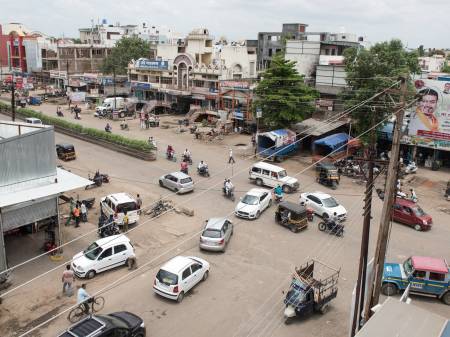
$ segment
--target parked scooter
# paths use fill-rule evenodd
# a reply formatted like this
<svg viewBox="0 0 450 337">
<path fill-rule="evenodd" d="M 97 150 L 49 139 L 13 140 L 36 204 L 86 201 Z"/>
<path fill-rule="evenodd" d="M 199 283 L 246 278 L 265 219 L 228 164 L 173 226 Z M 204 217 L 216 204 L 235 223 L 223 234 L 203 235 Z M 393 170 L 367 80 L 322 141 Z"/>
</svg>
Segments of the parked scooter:
<svg viewBox="0 0 450 337">
<path fill-rule="evenodd" d="M 322 220 L 324 221 L 319 222 L 318 226 L 318 230 L 328 232 L 329 234 L 333 234 L 339 237 L 343 236 L 344 230 L 344 225 L 339 221 L 335 221 L 327 219 Z"/>
<path fill-rule="evenodd" d="M 107 217 L 103 215 L 101 215 L 99 219 L 98 226 L 98 233 L 101 238 L 120 234 L 120 231 L 117 224 L 113 221 L 111 222 L 110 223 Z"/>
<path fill-rule="evenodd" d="M 410 161 L 405 167 L 404 170 L 405 174 L 412 174 L 416 173 L 418 168 L 417 167 L 415 162 L 414 161 Z"/>
</svg>

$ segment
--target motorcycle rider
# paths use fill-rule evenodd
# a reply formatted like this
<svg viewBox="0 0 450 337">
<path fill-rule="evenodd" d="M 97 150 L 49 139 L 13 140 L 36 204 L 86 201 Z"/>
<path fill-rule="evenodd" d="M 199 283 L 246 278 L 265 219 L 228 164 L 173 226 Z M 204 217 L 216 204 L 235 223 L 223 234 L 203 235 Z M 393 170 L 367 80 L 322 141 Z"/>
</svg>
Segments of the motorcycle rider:
<svg viewBox="0 0 450 337">
<path fill-rule="evenodd" d="M 277 201 L 281 201 L 283 197 L 283 190 L 282 188 L 279 184 L 275 187 L 274 192 L 275 198 Z"/>
<path fill-rule="evenodd" d="M 228 196 L 230 196 L 232 191 L 233 191 L 234 187 L 230 179 L 225 179 L 224 185 L 225 193 Z"/>
<path fill-rule="evenodd" d="M 206 173 L 207 169 L 208 171 L 208 167 L 207 163 L 202 160 L 198 165 L 198 172 L 201 173 Z"/>
<path fill-rule="evenodd" d="M 186 174 L 188 174 L 188 164 L 186 160 L 183 160 L 181 163 L 181 167 L 180 171 Z"/>
<path fill-rule="evenodd" d="M 192 161 L 191 160 L 191 155 L 190 151 L 186 148 L 184 152 L 183 151 L 183 156 L 184 160 L 186 160 L 188 162 Z"/>
<path fill-rule="evenodd" d="M 411 193 L 410 197 L 411 201 L 416 202 L 418 201 L 418 199 L 414 189 L 412 188 L 410 188 L 410 193 Z"/>
<path fill-rule="evenodd" d="M 174 155 L 175 152 L 172 146 L 170 145 L 167 146 L 166 154 L 168 159 L 172 159 Z"/>
</svg>

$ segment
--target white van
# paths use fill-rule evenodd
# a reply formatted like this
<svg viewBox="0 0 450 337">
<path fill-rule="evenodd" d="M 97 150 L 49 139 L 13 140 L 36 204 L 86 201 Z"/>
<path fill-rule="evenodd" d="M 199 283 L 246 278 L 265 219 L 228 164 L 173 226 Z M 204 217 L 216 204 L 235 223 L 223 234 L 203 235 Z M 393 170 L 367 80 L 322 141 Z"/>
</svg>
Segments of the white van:
<svg viewBox="0 0 450 337">
<path fill-rule="evenodd" d="M 41 120 L 37 118 L 27 118 L 26 117 L 25 122 L 31 124 L 36 124 L 41 125 L 43 124 Z"/>
<path fill-rule="evenodd" d="M 297 179 L 292 177 L 287 176 L 286 170 L 283 168 L 278 166 L 263 162 L 258 162 L 253 165 L 250 169 L 249 174 L 249 179 L 255 182 L 259 186 L 263 186 L 263 185 L 275 188 L 277 185 L 281 185 L 285 193 L 291 193 L 295 191 L 299 188 L 299 183 Z"/>
<path fill-rule="evenodd" d="M 125 212 L 127 213 L 129 221 L 128 223 L 131 224 L 136 223 L 139 219 L 138 208 L 136 200 L 126 193 L 115 193 L 102 198 L 100 203 L 101 207 L 101 211 L 108 219 L 112 215 L 116 224 L 122 225 Z"/>
<path fill-rule="evenodd" d="M 90 245 L 84 251 L 80 252 L 73 257 L 71 265 L 75 275 L 81 278 L 86 278 L 91 279 L 98 273 L 123 265 L 127 265 L 130 258 L 135 258 L 135 251 L 128 237 L 122 234 L 118 235 L 112 236 L 105 238 L 99 239 Z"/>
</svg>

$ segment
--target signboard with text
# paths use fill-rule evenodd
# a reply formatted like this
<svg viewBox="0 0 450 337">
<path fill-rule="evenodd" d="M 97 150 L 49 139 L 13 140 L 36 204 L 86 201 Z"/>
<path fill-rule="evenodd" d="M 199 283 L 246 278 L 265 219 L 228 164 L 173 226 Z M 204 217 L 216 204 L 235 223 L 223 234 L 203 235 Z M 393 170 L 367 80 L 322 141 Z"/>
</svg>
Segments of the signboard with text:
<svg viewBox="0 0 450 337">
<path fill-rule="evenodd" d="M 250 85 L 249 82 L 241 81 L 222 81 L 221 83 L 221 87 L 225 88 L 242 89 L 249 89 Z"/>
<path fill-rule="evenodd" d="M 168 61 L 156 60 L 151 60 L 144 58 L 139 58 L 135 63 L 135 68 L 139 69 L 150 70 L 167 70 L 168 68 Z"/>
</svg>

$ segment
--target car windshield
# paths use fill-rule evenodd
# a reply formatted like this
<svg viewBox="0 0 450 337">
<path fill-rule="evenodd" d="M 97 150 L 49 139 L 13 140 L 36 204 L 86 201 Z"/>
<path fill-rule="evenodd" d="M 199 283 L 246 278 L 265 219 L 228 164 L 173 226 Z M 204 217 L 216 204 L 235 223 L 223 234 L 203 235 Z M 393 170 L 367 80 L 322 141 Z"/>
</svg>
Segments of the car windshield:
<svg viewBox="0 0 450 337">
<path fill-rule="evenodd" d="M 426 215 L 426 213 L 418 206 L 414 206 L 416 207 L 412 207 L 412 210 L 416 216 L 420 217 Z"/>
<path fill-rule="evenodd" d="M 180 180 L 181 185 L 182 184 L 186 184 L 192 182 L 192 180 L 189 176 L 188 178 L 184 178 Z"/>
<path fill-rule="evenodd" d="M 257 196 L 249 195 L 248 194 L 242 199 L 242 203 L 249 205 L 257 205 L 258 203 L 259 198 Z"/>
<path fill-rule="evenodd" d="M 177 275 L 162 269 L 160 269 L 157 274 L 156 277 L 159 281 L 159 282 L 164 283 L 164 284 L 169 286 L 178 284 L 178 277 Z"/>
<path fill-rule="evenodd" d="M 283 171 L 278 172 L 278 176 L 279 178 L 283 178 L 287 176 L 286 170 L 281 170 Z"/>
<path fill-rule="evenodd" d="M 404 263 L 403 265 L 405 273 L 408 275 L 409 275 L 413 272 L 413 268 L 411 259 L 407 259 Z"/>
<path fill-rule="evenodd" d="M 91 260 L 95 260 L 102 251 L 102 249 L 98 244 L 94 242 L 83 252 L 85 257 Z"/>
<path fill-rule="evenodd" d="M 123 213 L 133 211 L 137 209 L 137 206 L 135 202 L 127 202 L 125 203 L 119 204 L 117 207 L 117 213 Z"/>
<path fill-rule="evenodd" d="M 221 232 L 219 230 L 207 229 L 202 233 L 203 238 L 204 237 L 213 238 L 221 238 Z"/>
<path fill-rule="evenodd" d="M 322 200 L 324 207 L 330 207 L 330 208 L 339 206 L 339 205 L 336 200 L 332 197 L 327 198 Z"/>
</svg>

